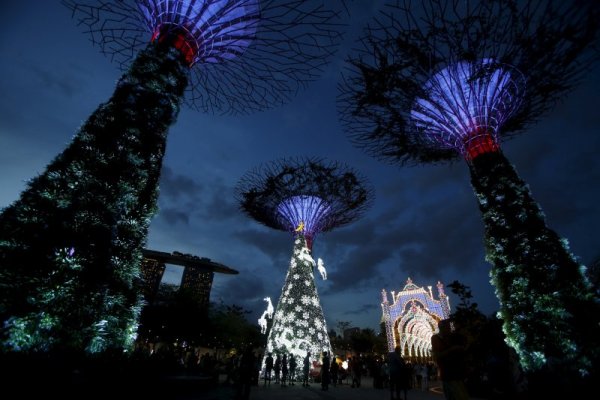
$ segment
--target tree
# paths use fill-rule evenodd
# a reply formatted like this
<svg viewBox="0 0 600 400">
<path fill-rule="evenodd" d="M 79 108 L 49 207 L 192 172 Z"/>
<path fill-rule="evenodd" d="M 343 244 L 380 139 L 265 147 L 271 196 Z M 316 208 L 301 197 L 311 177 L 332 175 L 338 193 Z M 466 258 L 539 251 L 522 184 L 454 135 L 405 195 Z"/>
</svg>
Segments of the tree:
<svg viewBox="0 0 600 400">
<path fill-rule="evenodd" d="M 343 339 L 345 331 L 351 327 L 352 326 L 352 322 L 350 321 L 337 321 L 336 325 L 338 329 L 339 334 Z"/>
<path fill-rule="evenodd" d="M 375 348 L 381 342 L 380 336 L 377 335 L 373 329 L 369 328 L 364 328 L 350 336 L 349 340 L 351 347 L 355 352 L 360 353 L 373 353 Z"/>
<path fill-rule="evenodd" d="M 273 316 L 273 325 L 268 335 L 266 352 L 292 354 L 302 358 L 310 351 L 312 360 L 317 360 L 322 351 L 332 351 L 323 311 L 320 302 L 314 277 L 314 269 L 317 265 L 312 256 L 312 247 L 317 234 L 329 231 L 354 221 L 370 206 L 373 198 L 371 185 L 351 169 L 341 163 L 330 162 L 317 158 L 300 158 L 296 159 L 281 159 L 258 167 L 241 178 L 236 188 L 236 195 L 242 211 L 259 222 L 272 228 L 289 232 L 294 236 L 294 248 L 282 291 Z"/>
<path fill-rule="evenodd" d="M 174 124 L 187 88 L 188 100 L 204 111 L 244 113 L 279 105 L 289 100 L 301 86 L 314 79 L 340 43 L 340 2 L 325 5 L 320 1 L 182 1 L 176 0 L 154 1 L 121 0 L 111 1 L 63 0 L 81 27 L 85 27 L 94 44 L 128 69 L 118 81 L 112 97 L 97 108 L 82 126 L 66 149 L 49 164 L 44 172 L 30 182 L 18 200 L 0 212 L 0 352 L 55 352 L 74 351 L 86 354 L 117 350 L 130 351 L 136 336 L 142 299 L 139 281 L 139 268 L 150 222 L 157 210 L 158 186 L 169 127 Z M 56 254 L 73 251 L 77 255 L 78 270 L 64 282 L 63 260 Z"/>
<path fill-rule="evenodd" d="M 484 223 L 486 259 L 491 265 L 491 280 L 500 303 L 499 313 L 508 342 L 517 352 L 524 367 L 529 370 L 548 370 L 571 381 L 568 391 L 582 387 L 577 377 L 593 374 L 600 366 L 600 302 L 584 272 L 585 268 L 570 251 L 568 242 L 551 229 L 528 187 L 502 152 L 501 142 L 522 132 L 550 109 L 581 80 L 598 59 L 600 6 L 598 2 L 573 1 L 501 0 L 469 1 L 426 0 L 418 2 L 392 2 L 375 22 L 367 28 L 359 52 L 348 59 L 348 72 L 340 87 L 339 105 L 342 122 L 353 141 L 380 159 L 400 164 L 445 163 L 463 158 L 469 168 L 471 183 Z"/>
<path fill-rule="evenodd" d="M 184 288 L 174 288 L 177 290 L 163 290 L 168 285 L 161 285 L 160 297 L 151 304 L 146 305 L 142 311 L 138 332 L 141 339 L 147 339 L 151 341 L 164 341 L 168 342 L 183 341 L 192 344 L 201 344 L 203 335 L 206 335 L 206 327 L 209 322 L 208 315 L 208 308 L 199 301 L 198 296 L 191 291 Z"/>
<path fill-rule="evenodd" d="M 258 326 L 248 321 L 247 317 L 251 312 L 236 304 L 228 305 L 221 303 L 219 304 L 212 304 L 209 316 L 209 328 L 206 334 L 206 343 L 212 347 L 242 349 L 249 345 L 255 346 L 260 345 L 263 341 L 262 335 Z"/>
</svg>

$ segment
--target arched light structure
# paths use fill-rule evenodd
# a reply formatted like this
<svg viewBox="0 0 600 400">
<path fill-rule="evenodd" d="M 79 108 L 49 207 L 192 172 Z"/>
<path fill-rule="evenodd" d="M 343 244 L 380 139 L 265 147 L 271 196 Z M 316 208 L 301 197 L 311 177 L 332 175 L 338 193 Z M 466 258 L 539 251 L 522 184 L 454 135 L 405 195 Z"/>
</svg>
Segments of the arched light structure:
<svg viewBox="0 0 600 400">
<path fill-rule="evenodd" d="M 426 95 L 415 100 L 411 113 L 411 118 L 416 127 L 432 145 L 444 149 L 454 149 L 460 152 L 467 160 L 471 160 L 478 155 L 499 149 L 499 128 L 520 106 L 525 91 L 525 79 L 519 71 L 506 65 L 501 65 L 490 59 L 484 59 L 478 62 L 461 61 L 448 66 L 434 75 L 424 84 L 423 91 Z"/>
<path fill-rule="evenodd" d="M 260 22 L 260 8 L 258 0 L 145 0 L 138 3 L 138 7 L 149 30 L 152 34 L 152 40 L 160 41 L 172 35 L 177 37 L 174 45 L 183 52 L 190 65 L 197 63 L 217 63 L 232 59 L 242 54 L 255 38 L 257 27 Z"/>
<path fill-rule="evenodd" d="M 437 321 L 448 318 L 450 314 L 450 305 L 449 300 L 444 291 L 444 286 L 439 281 L 437 285 L 439 299 L 434 299 L 431 290 L 427 291 L 424 287 L 417 287 L 409 277 L 400 292 L 391 291 L 391 304 L 387 291 L 382 289 L 382 321 L 385 326 L 387 338 L 388 351 L 393 351 L 396 346 L 400 346 L 402 355 L 408 357 L 429 357 L 431 348 L 430 337 L 437 328 Z"/>
</svg>

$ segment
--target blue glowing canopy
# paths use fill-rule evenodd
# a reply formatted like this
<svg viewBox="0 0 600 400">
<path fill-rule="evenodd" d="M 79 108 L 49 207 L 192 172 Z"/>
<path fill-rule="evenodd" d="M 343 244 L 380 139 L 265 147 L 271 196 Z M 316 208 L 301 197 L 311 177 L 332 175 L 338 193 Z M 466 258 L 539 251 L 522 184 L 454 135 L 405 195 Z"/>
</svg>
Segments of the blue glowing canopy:
<svg viewBox="0 0 600 400">
<path fill-rule="evenodd" d="M 311 237 L 320 231 L 324 221 L 327 217 L 331 208 L 324 200 L 317 196 L 300 195 L 289 197 L 281 202 L 276 209 L 280 219 L 284 221 L 284 224 L 288 226 L 288 230 L 302 232 Z"/>
<path fill-rule="evenodd" d="M 182 34 L 186 45 L 183 49 L 191 64 L 196 63 L 217 63 L 232 59 L 242 54 L 254 39 L 260 17 L 259 0 L 141 0 L 137 4 L 154 39 L 169 31 L 175 30 Z"/>
<path fill-rule="evenodd" d="M 498 128 L 519 108 L 524 92 L 525 80 L 520 72 L 509 66 L 497 63 L 491 59 L 484 59 L 478 62 L 461 61 L 446 67 L 431 77 L 424 85 L 425 98 L 417 98 L 411 111 L 411 119 L 416 127 L 429 142 L 442 149 L 455 149 L 467 157 L 481 151 L 472 147 L 482 145 L 482 137 L 487 138 L 486 146 L 497 146 Z"/>
</svg>

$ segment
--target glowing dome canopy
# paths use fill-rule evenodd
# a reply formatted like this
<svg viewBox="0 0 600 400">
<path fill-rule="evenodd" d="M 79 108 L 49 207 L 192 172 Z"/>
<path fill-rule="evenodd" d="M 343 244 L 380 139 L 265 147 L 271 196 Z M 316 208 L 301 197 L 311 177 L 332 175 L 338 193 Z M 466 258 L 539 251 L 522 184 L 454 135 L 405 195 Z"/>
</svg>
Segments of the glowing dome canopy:
<svg viewBox="0 0 600 400">
<path fill-rule="evenodd" d="M 424 87 L 426 98 L 417 98 L 411 111 L 411 118 L 417 129 L 423 133 L 429 142 L 440 148 L 458 150 L 467 160 L 485 152 L 498 150 L 498 130 L 502 125 L 520 105 L 524 93 L 525 79 L 519 71 L 507 65 L 497 63 L 491 59 L 484 59 L 478 62 L 461 61 L 444 68 L 427 81 Z"/>
<path fill-rule="evenodd" d="M 259 0 L 140 0 L 138 6 L 143 15 L 147 26 L 153 35 L 153 40 L 158 39 L 174 32 L 180 39 L 173 44 L 182 51 L 190 65 L 196 63 L 217 63 L 234 58 L 243 53 L 254 39 L 260 17 Z"/>
<path fill-rule="evenodd" d="M 316 196 L 299 195 L 297 196 L 292 196 L 282 201 L 277 208 L 277 212 L 281 218 L 285 221 L 290 231 L 298 230 L 304 232 L 311 237 L 315 233 L 320 231 L 322 223 L 329 213 L 330 207 L 327 202 Z"/>
</svg>

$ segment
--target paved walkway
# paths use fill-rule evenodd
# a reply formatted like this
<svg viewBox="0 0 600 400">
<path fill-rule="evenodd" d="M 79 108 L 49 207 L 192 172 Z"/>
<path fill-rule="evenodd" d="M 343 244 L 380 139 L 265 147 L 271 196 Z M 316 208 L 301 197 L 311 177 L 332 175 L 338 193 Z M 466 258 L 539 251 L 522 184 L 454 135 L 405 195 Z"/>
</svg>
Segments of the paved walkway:
<svg viewBox="0 0 600 400">
<path fill-rule="evenodd" d="M 292 386 L 281 387 L 278 383 L 265 387 L 262 382 L 257 386 L 252 386 L 250 394 L 250 400 L 390 400 L 390 392 L 388 388 L 382 389 L 377 389 L 373 387 L 372 379 L 368 377 L 364 377 L 360 388 L 352 388 L 347 384 L 339 385 L 336 387 L 330 386 L 329 391 L 322 391 L 319 383 L 312 383 L 306 388 L 299 384 Z M 234 388 L 226 386 L 221 386 L 201 393 L 194 394 L 190 393 L 188 395 L 177 399 L 181 400 L 193 400 L 197 399 L 210 400 L 228 400 L 234 398 Z M 443 400 L 444 398 L 441 392 L 440 382 L 436 381 L 431 384 L 430 390 L 423 390 L 413 389 L 408 391 L 407 400 Z"/>
<path fill-rule="evenodd" d="M 326 400 L 391 400 L 389 388 L 381 389 L 374 389 L 371 378 L 363 378 L 362 383 L 360 388 L 351 388 L 351 386 L 346 384 L 335 387 L 330 386 L 328 391 L 321 391 L 320 384 L 314 383 L 308 388 L 304 388 L 300 385 L 288 387 L 277 387 L 280 385 L 275 385 L 271 387 L 258 386 L 252 388 L 250 400 L 275 400 L 279 399 L 294 400 L 315 400 L 319 399 Z M 413 389 L 408 391 L 407 400 L 443 400 L 437 381 L 430 390 L 421 390 Z"/>
</svg>

